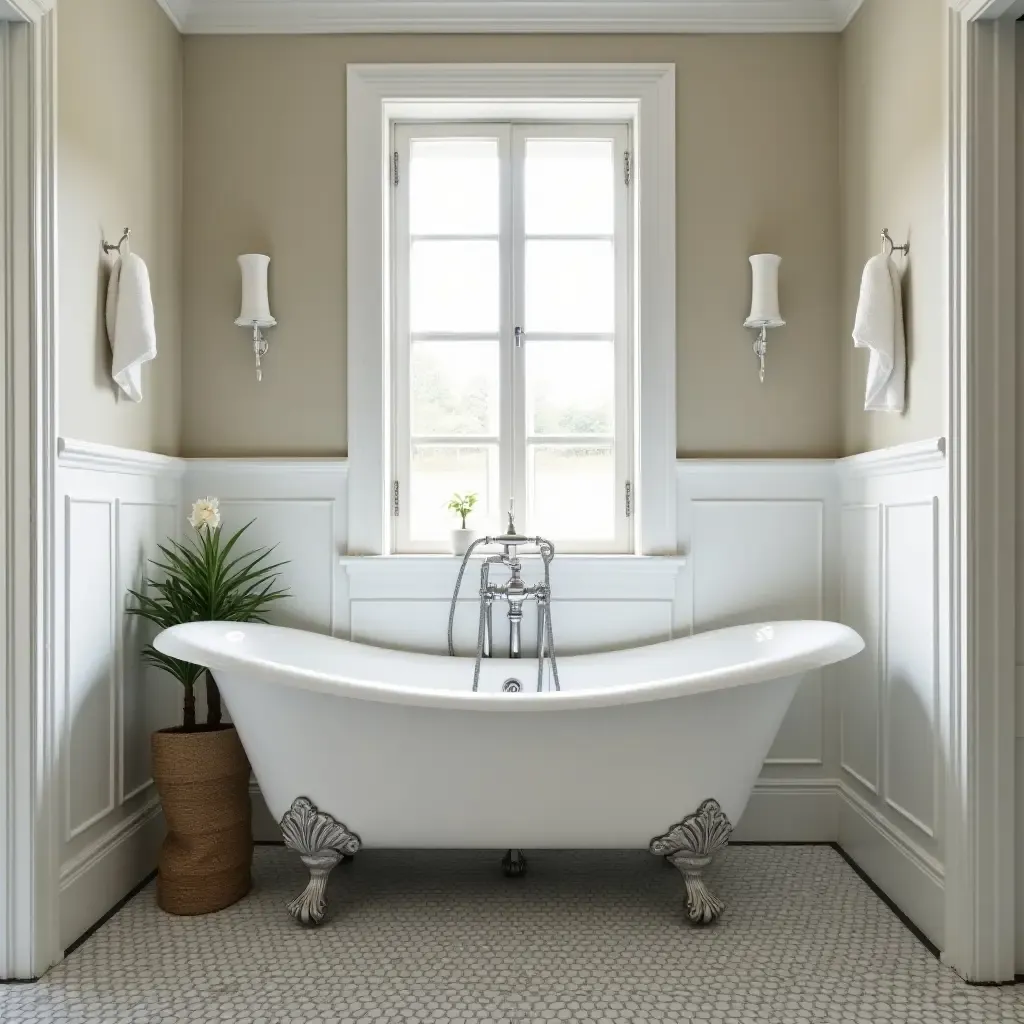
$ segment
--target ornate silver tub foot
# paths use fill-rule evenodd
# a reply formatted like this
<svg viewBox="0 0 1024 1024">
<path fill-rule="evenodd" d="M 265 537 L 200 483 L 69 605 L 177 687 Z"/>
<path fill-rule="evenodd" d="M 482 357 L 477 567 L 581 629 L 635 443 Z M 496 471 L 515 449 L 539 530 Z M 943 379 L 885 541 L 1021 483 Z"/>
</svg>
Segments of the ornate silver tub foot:
<svg viewBox="0 0 1024 1024">
<path fill-rule="evenodd" d="M 351 858 L 361 847 L 361 840 L 343 824 L 321 811 L 306 797 L 296 799 L 280 823 L 285 845 L 299 854 L 310 873 L 310 879 L 303 893 L 288 904 L 288 910 L 297 921 L 306 926 L 317 926 L 323 921 L 326 911 L 326 887 L 329 874 L 341 860 Z"/>
<path fill-rule="evenodd" d="M 501 862 L 503 871 L 506 877 L 521 877 L 526 873 L 528 865 L 527 860 L 522 850 L 518 849 L 509 849 L 503 857 Z"/>
<path fill-rule="evenodd" d="M 652 854 L 664 857 L 683 874 L 687 895 L 687 915 L 694 925 L 707 925 L 716 920 L 724 910 L 725 904 L 705 883 L 703 875 L 712 862 L 715 853 L 726 846 L 732 834 L 732 826 L 716 799 L 706 799 L 694 814 L 689 815 L 662 836 L 652 839 L 649 849 Z"/>
</svg>

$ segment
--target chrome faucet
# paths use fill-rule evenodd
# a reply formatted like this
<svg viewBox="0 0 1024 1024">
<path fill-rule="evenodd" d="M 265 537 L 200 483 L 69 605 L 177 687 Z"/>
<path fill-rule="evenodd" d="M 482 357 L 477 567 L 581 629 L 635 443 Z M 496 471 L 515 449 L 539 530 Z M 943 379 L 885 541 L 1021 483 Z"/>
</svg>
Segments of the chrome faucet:
<svg viewBox="0 0 1024 1024">
<path fill-rule="evenodd" d="M 521 630 L 524 604 L 529 600 L 536 600 L 538 609 L 537 659 L 538 663 L 538 691 L 543 689 L 544 658 L 550 658 L 554 688 L 560 689 L 555 657 L 550 612 L 550 566 L 555 554 L 554 545 L 547 539 L 519 534 L 514 523 L 514 501 L 510 501 L 506 534 L 480 538 L 473 542 L 463 559 L 452 600 L 449 618 L 448 641 L 449 654 L 454 656 L 454 617 L 463 576 L 470 557 L 478 546 L 494 544 L 501 546 L 503 553 L 488 556 L 482 562 L 479 593 L 480 608 L 477 651 L 474 671 L 473 690 L 478 690 L 481 659 L 492 656 L 493 641 L 493 607 L 495 600 L 508 603 L 509 649 L 511 658 L 521 658 Z M 524 545 L 537 546 L 545 569 L 543 582 L 527 586 L 521 575 L 522 564 L 517 551 Z M 509 569 L 509 578 L 502 584 L 490 582 L 490 570 L 495 564 Z"/>
</svg>

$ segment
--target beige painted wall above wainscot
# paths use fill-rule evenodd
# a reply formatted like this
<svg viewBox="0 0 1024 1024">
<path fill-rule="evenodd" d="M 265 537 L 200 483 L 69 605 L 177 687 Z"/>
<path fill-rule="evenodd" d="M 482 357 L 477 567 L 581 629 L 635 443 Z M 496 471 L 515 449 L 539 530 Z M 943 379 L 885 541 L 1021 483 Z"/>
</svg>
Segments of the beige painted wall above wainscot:
<svg viewBox="0 0 1024 1024">
<path fill-rule="evenodd" d="M 843 359 L 843 453 L 854 454 L 945 434 L 944 385 L 947 330 L 945 222 L 945 26 L 949 6 L 938 0 L 867 0 L 842 36 L 843 287 L 841 336 Z M 851 337 L 863 265 L 880 248 L 880 229 L 888 227 L 895 241 L 912 243 L 909 257 L 895 260 L 902 273 L 908 361 L 907 406 L 904 415 L 863 411 L 868 352 L 854 349 Z"/>
<path fill-rule="evenodd" d="M 346 65 L 350 62 L 674 62 L 677 70 L 678 202 L 678 448 L 685 455 L 837 455 L 840 445 L 838 314 L 840 251 L 838 36 L 733 36 L 386 36 L 187 37 L 185 41 L 184 454 L 199 456 L 340 454 L 346 452 Z M 235 325 L 240 288 L 235 256 L 251 250 L 270 254 L 271 303 L 279 326 L 272 330 L 263 381 L 257 386 L 248 339 Z M 767 384 L 758 385 L 750 333 L 741 326 L 750 305 L 750 253 L 774 251 L 783 257 L 781 295 L 788 326 L 771 333 Z"/>
<path fill-rule="evenodd" d="M 59 281 L 58 308 L 59 382 L 59 433 L 74 438 L 176 455 L 181 436 L 181 286 L 183 42 L 156 0 L 71 0 L 58 5 L 57 85 L 58 89 L 57 164 Z M 143 368 L 143 400 L 139 405 L 117 395 L 111 380 L 111 355 L 103 318 L 110 259 L 100 250 L 103 236 L 116 242 L 125 226 L 131 226 L 133 250 L 146 261 L 151 279 L 158 340 L 158 358 Z"/>
</svg>

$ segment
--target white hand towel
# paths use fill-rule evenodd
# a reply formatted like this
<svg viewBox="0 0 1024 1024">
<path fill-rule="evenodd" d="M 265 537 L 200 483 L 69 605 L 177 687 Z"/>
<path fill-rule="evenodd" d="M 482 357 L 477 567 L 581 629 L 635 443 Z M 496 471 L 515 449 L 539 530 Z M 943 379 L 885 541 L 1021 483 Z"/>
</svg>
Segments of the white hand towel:
<svg viewBox="0 0 1024 1024">
<path fill-rule="evenodd" d="M 157 356 L 155 321 L 148 270 L 143 260 L 130 252 L 117 261 L 112 269 L 107 291 L 106 312 L 107 332 L 113 355 L 112 364 L 112 378 L 129 399 L 135 402 L 142 401 L 141 378 L 141 365 Z"/>
<path fill-rule="evenodd" d="M 879 254 L 869 259 L 864 269 L 853 335 L 855 346 L 870 349 L 864 410 L 903 413 L 905 405 L 906 375 L 906 351 L 900 279 L 897 268 L 889 255 Z"/>
</svg>

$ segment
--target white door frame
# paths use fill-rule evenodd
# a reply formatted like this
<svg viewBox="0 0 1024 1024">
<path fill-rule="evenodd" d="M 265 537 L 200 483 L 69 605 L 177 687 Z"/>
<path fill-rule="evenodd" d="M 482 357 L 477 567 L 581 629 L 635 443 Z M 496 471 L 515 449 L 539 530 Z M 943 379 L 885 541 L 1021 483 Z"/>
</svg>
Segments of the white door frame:
<svg viewBox="0 0 1024 1024">
<path fill-rule="evenodd" d="M 1 166 L 0 171 L 0 303 L 5 372 L 0 390 L 2 452 L 4 547 L 0 596 L 3 690 L 0 715 L 0 978 L 35 978 L 63 957 L 58 928 L 59 868 L 55 813 L 59 808 L 53 651 L 54 495 L 56 457 L 55 299 L 56 295 L 55 194 L 55 66 L 56 18 L 52 0 L 5 0 L 21 19 L 0 26 L 0 64 L 4 78 L 0 93 Z"/>
<path fill-rule="evenodd" d="M 1009 981 L 1014 973 L 1014 704 L 1015 330 L 1014 317 L 1014 20 L 1019 0 L 949 0 L 948 74 L 949 118 L 948 210 L 949 274 L 948 394 L 951 597 L 951 671 L 947 750 L 946 961 L 971 981 Z M 58 921 L 59 872 L 55 826 L 57 763 L 53 651 L 54 495 L 56 424 L 55 54 L 56 32 L 54 0 L 6 0 L 24 20 L 5 29 L 3 107 L 3 297 L 6 377 L 2 387 L 4 586 L 0 591 L 5 697 L 0 703 L 0 822 L 14 823 L 0 834 L 0 978 L 37 977 L 61 958 Z"/>
<path fill-rule="evenodd" d="M 950 591 L 950 686 L 947 717 L 946 946 L 942 958 L 970 982 L 1012 981 L 1015 963 L 1015 499 L 1016 481 L 1015 448 L 1015 72 L 1014 21 L 1022 6 L 1019 0 L 949 0 L 948 65 L 948 169 L 949 320 L 948 375 Z"/>
</svg>

